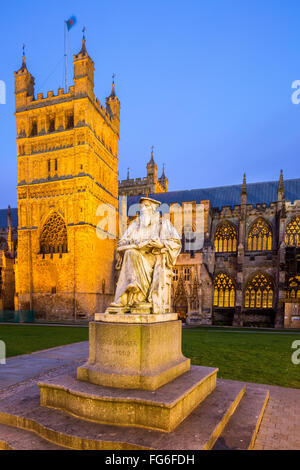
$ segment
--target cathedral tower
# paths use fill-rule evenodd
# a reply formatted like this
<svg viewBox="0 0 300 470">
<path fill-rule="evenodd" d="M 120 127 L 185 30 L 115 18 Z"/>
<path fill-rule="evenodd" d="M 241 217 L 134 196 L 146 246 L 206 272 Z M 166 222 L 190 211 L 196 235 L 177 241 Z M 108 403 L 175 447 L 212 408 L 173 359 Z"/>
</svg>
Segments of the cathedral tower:
<svg viewBox="0 0 300 470">
<path fill-rule="evenodd" d="M 155 184 L 157 180 L 157 166 L 154 160 L 153 152 L 153 148 L 154 148 L 152 145 L 151 152 L 151 156 L 150 160 L 147 164 L 147 176 L 149 184 L 154 185 L 156 185 Z"/>
<path fill-rule="evenodd" d="M 109 226 L 102 223 L 101 229 L 97 230 L 99 218 L 118 210 L 118 152 L 120 103 L 115 94 L 107 99 L 106 108 L 94 96 L 94 64 L 87 51 L 84 36 L 81 51 L 73 57 L 74 69 L 74 85 L 70 86 L 67 93 L 61 87 L 56 95 L 50 90 L 44 98 L 42 92 L 34 96 L 34 80 L 27 68 L 24 54 L 21 68 L 15 74 L 15 88 L 18 176 L 18 253 L 16 289 L 16 309 L 33 310 L 37 317 L 52 319 L 77 319 L 91 316 L 96 311 L 102 311 L 109 302 L 114 291 L 113 264 L 116 239 Z"/>
</svg>

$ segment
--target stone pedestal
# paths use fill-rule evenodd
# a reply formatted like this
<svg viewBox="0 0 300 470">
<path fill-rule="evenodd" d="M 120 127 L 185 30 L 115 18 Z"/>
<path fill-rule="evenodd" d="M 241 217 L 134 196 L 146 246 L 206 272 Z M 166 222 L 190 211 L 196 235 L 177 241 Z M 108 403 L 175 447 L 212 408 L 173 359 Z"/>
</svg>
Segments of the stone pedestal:
<svg viewBox="0 0 300 470">
<path fill-rule="evenodd" d="M 163 321 L 163 317 L 171 316 L 175 314 L 158 316 L 154 315 L 122 315 L 102 314 L 103 321 L 90 322 L 89 349 L 89 359 L 87 363 L 77 369 L 77 379 L 103 386 L 124 389 L 155 390 L 186 372 L 190 369 L 190 360 L 184 357 L 181 350 L 182 330 L 181 320 Z M 146 316 L 149 323 L 141 323 Z M 111 321 L 105 321 L 106 317 Z M 154 323 L 156 316 L 158 321 Z M 130 319 L 131 323 L 127 323 Z"/>
<path fill-rule="evenodd" d="M 51 441 L 70 448 L 91 449 L 211 449 L 219 438 L 222 445 L 228 443 L 236 448 L 252 448 L 269 394 L 265 391 L 252 395 L 246 394 L 246 407 L 240 404 L 245 393 L 245 385 L 239 382 L 217 383 L 217 368 L 190 366 L 190 360 L 183 356 L 181 350 L 181 323 L 174 314 L 160 315 L 147 314 L 143 312 L 137 315 L 129 314 L 96 314 L 94 322 L 90 323 L 89 361 L 77 369 L 77 378 L 74 373 L 40 381 L 40 408 L 33 399 L 31 389 L 28 393 L 31 399 L 24 399 L 23 390 L 19 408 L 24 413 L 25 419 L 11 415 L 7 424 L 27 426 Z M 232 415 L 236 415 L 231 427 L 227 425 Z M 226 429 L 226 443 L 220 435 Z M 0 419 L 5 415 L 0 408 Z M 251 404 L 248 413 L 247 401 Z"/>
<path fill-rule="evenodd" d="M 63 410 L 81 418 L 111 425 L 117 425 L 141 427 L 171 433 L 216 387 L 217 368 L 190 368 L 190 360 L 184 357 L 181 350 L 182 332 L 182 324 L 175 314 L 156 315 L 150 314 L 95 314 L 97 321 L 90 322 L 89 345 L 89 360 L 77 369 L 77 379 L 69 376 L 59 378 L 52 382 L 39 383 L 41 395 L 41 405 Z"/>
</svg>

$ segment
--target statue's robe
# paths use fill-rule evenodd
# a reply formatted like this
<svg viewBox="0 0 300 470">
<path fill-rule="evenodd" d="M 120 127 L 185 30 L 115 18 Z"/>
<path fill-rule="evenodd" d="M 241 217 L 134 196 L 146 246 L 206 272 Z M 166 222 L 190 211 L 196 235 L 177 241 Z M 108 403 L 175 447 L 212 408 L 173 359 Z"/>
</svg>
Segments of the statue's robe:
<svg viewBox="0 0 300 470">
<path fill-rule="evenodd" d="M 164 313 L 169 310 L 169 303 L 170 297 L 168 293 L 168 283 L 172 274 L 172 267 L 181 249 L 181 241 L 175 229 L 167 219 L 159 219 L 153 217 L 148 227 L 142 226 L 139 218 L 132 222 L 120 240 L 117 246 L 125 248 L 123 252 L 123 260 L 116 291 L 114 304 L 130 306 L 148 302 L 153 306 L 153 313 Z M 153 248 L 148 245 L 153 240 L 163 243 L 163 248 Z"/>
</svg>

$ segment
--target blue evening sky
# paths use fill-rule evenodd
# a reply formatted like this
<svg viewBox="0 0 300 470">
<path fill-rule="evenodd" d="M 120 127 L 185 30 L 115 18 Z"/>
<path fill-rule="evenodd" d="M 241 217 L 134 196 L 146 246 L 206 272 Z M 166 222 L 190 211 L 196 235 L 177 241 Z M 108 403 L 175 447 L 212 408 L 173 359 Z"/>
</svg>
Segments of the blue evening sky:
<svg viewBox="0 0 300 470">
<path fill-rule="evenodd" d="M 35 78 L 35 93 L 56 90 L 63 85 L 64 21 L 72 15 L 77 16 L 77 24 L 68 32 L 69 85 L 72 84 L 72 54 L 77 53 L 81 47 L 82 27 L 86 26 L 87 49 L 95 64 L 95 93 L 102 103 L 110 92 L 112 72 L 116 72 L 116 90 L 121 103 L 121 121 L 119 157 L 119 177 L 125 179 L 128 166 L 132 177 L 143 177 L 146 173 L 145 166 L 150 157 L 150 147 L 154 145 L 159 174 L 165 161 L 170 191 L 241 183 L 243 172 L 247 173 L 247 182 L 277 180 L 282 167 L 286 178 L 300 177 L 300 105 L 291 104 L 292 82 L 300 78 L 300 2 L 296 0 L 170 0 L 58 1 L 19 1 L 2 3 L 0 24 L 1 36 L 1 57 L 0 80 L 5 81 L 7 88 L 7 105 L 0 104 L 1 157 L 0 176 L 0 209 L 9 205 L 16 206 L 16 157 L 13 72 L 21 66 L 22 44 L 26 44 L 27 67 Z"/>
</svg>

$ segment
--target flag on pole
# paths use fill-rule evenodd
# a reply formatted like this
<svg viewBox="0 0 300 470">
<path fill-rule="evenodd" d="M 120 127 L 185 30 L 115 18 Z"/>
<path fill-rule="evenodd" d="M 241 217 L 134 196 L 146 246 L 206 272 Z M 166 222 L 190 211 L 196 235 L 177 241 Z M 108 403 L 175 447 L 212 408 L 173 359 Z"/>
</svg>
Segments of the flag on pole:
<svg viewBox="0 0 300 470">
<path fill-rule="evenodd" d="M 71 16 L 66 22 L 67 27 L 68 31 L 75 25 L 77 21 L 75 16 Z"/>
</svg>

